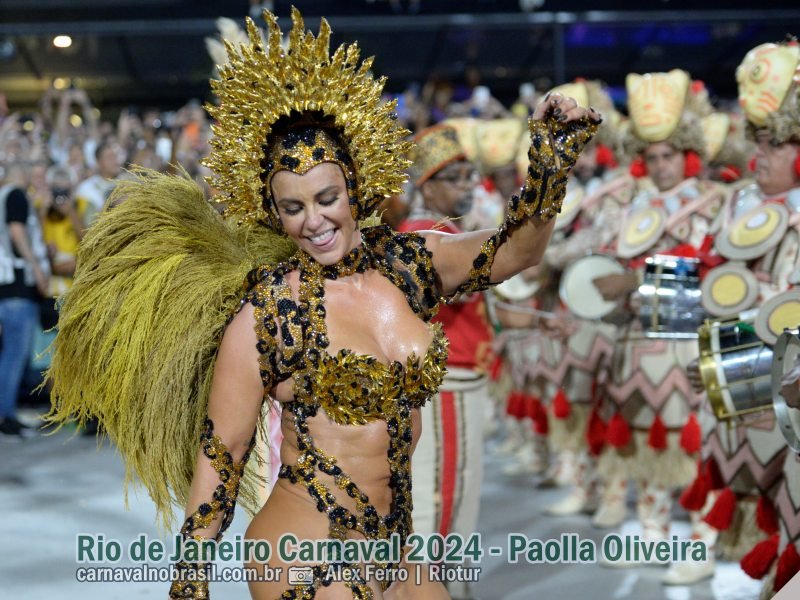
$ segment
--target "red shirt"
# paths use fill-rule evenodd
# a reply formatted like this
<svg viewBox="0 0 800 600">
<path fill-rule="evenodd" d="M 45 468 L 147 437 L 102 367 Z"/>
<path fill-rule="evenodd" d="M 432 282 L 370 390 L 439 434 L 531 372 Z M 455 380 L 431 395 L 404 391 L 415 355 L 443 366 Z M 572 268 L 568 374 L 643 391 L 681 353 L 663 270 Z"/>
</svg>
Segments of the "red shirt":
<svg viewBox="0 0 800 600">
<path fill-rule="evenodd" d="M 464 296 L 454 304 L 443 304 L 433 321 L 441 323 L 444 331 L 449 340 L 449 355 L 447 365 L 486 372 L 487 373 L 494 357 L 492 347 L 493 331 L 489 321 L 485 302 L 481 293 Z M 405 220 L 398 227 L 399 232 L 409 232 L 435 229 L 448 233 L 461 233 L 454 225 L 446 220 L 441 222 L 423 218 Z"/>
</svg>

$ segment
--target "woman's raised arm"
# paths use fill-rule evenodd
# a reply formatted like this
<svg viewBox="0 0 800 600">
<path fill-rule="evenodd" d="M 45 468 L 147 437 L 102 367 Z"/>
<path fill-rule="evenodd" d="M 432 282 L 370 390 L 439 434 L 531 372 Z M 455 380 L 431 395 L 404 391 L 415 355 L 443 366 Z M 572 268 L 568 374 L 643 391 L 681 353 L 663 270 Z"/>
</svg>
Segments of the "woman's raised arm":
<svg viewBox="0 0 800 600">
<path fill-rule="evenodd" d="M 554 218 L 560 209 L 565 193 L 568 174 L 580 153 L 596 131 L 602 117 L 596 111 L 577 106 L 574 100 L 555 93 L 549 95 L 537 108 L 529 123 L 531 138 L 528 175 L 519 195 L 510 198 L 506 211 L 505 221 L 498 230 L 484 230 L 461 234 L 447 234 L 439 232 L 425 232 L 426 245 L 432 253 L 434 267 L 439 275 L 443 296 L 451 297 L 460 293 L 480 290 L 509 278 L 541 261 L 554 226 Z"/>
</svg>

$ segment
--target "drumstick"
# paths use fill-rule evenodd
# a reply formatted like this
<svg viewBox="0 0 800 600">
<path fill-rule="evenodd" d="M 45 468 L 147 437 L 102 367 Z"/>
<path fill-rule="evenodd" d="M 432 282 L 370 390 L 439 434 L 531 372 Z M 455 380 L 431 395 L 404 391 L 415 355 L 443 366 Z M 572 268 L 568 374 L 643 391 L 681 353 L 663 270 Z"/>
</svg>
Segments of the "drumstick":
<svg viewBox="0 0 800 600">
<path fill-rule="evenodd" d="M 495 306 L 504 309 L 521 313 L 534 315 L 547 318 L 552 318 L 563 319 L 569 321 L 574 321 L 575 319 L 569 316 L 562 315 L 552 312 L 544 311 L 536 309 L 530 307 L 520 306 L 500 301 L 496 301 Z"/>
</svg>

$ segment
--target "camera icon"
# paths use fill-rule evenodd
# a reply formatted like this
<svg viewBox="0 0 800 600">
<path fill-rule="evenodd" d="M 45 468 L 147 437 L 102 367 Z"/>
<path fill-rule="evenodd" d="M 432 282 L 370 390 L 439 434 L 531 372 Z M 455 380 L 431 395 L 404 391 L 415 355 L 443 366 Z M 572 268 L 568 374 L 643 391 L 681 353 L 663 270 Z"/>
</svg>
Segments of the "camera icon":
<svg viewBox="0 0 800 600">
<path fill-rule="evenodd" d="M 288 567 L 288 581 L 289 585 L 309 585 L 313 584 L 314 578 L 312 567 Z"/>
</svg>

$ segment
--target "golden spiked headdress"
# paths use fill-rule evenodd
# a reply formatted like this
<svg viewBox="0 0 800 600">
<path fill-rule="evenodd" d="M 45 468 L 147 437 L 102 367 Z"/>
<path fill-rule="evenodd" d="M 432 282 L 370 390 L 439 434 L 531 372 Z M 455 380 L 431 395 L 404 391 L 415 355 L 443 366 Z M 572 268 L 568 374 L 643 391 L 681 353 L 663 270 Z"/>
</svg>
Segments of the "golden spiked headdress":
<svg viewBox="0 0 800 600">
<path fill-rule="evenodd" d="M 220 192 L 214 200 L 226 206 L 226 216 L 238 218 L 241 223 L 259 222 L 278 232 L 283 231 L 271 198 L 270 183 L 272 175 L 282 169 L 302 173 L 319 163 L 329 161 L 341 165 L 347 180 L 353 217 L 360 220 L 368 216 L 386 196 L 401 192 L 410 144 L 405 139 L 409 132 L 398 123 L 394 112 L 395 101 L 385 103 L 380 99 L 386 78 L 375 79 L 370 72 L 372 57 L 359 63 L 360 51 L 357 44 L 342 44 L 331 56 L 329 48 L 331 30 L 326 20 L 322 19 L 318 36 L 306 31 L 300 11 L 293 8 L 291 17 L 293 24 L 286 49 L 281 47 L 281 33 L 275 15 L 264 10 L 264 18 L 268 26 L 266 47 L 254 22 L 248 18 L 246 22 L 249 43 L 237 47 L 225 41 L 229 62 L 219 66 L 219 79 L 210 82 L 220 104 L 206 106 L 214 120 L 211 154 L 203 163 L 214 172 L 209 183 Z M 280 120 L 281 132 L 273 131 Z"/>
</svg>

